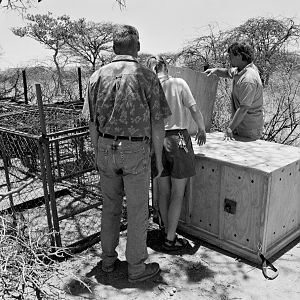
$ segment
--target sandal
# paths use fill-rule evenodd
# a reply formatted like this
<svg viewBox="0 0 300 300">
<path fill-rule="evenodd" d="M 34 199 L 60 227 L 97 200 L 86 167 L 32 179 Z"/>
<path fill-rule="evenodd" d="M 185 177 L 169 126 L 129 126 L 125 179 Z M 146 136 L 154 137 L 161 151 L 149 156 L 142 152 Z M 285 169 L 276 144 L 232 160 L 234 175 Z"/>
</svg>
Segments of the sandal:
<svg viewBox="0 0 300 300">
<path fill-rule="evenodd" d="M 186 239 L 180 238 L 176 235 L 173 241 L 171 241 L 166 238 L 165 239 L 162 245 L 162 248 L 167 251 L 177 251 L 186 248 L 189 244 L 189 243 Z"/>
</svg>

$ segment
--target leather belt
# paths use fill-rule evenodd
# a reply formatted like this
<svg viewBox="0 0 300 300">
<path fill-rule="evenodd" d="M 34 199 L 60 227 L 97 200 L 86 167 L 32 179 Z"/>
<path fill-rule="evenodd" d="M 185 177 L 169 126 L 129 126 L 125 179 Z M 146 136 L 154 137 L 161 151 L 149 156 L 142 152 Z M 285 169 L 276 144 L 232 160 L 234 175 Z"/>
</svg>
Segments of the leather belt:
<svg viewBox="0 0 300 300">
<path fill-rule="evenodd" d="M 144 141 L 149 139 L 150 138 L 146 136 L 142 137 L 136 137 L 132 136 L 134 137 L 128 136 L 115 136 L 110 134 L 99 132 L 99 135 L 104 138 L 112 139 L 117 140 L 121 140 L 138 141 Z"/>
</svg>

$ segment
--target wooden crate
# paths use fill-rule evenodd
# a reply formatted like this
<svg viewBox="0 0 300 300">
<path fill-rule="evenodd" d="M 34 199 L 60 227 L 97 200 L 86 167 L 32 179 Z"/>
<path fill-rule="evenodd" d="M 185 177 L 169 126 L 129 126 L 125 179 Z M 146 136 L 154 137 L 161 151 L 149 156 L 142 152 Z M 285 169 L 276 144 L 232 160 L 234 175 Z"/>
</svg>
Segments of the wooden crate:
<svg viewBox="0 0 300 300">
<path fill-rule="evenodd" d="M 207 134 L 207 142 L 205 146 L 193 145 L 196 158 L 196 168 L 197 174 L 191 179 L 186 192 L 184 206 L 182 210 L 179 228 L 188 233 L 200 238 L 240 256 L 254 262 L 261 262 L 257 255 L 260 247 L 265 257 L 271 257 L 300 235 L 300 148 L 273 143 L 260 140 L 251 142 L 239 141 L 223 141 L 223 133 L 218 133 Z"/>
</svg>

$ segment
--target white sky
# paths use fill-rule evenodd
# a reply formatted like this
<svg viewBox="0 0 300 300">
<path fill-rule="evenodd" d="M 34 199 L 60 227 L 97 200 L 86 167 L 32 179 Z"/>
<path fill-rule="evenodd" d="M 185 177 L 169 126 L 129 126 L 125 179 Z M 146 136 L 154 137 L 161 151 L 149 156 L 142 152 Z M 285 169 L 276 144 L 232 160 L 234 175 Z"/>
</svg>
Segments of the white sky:
<svg viewBox="0 0 300 300">
<path fill-rule="evenodd" d="M 217 26 L 222 30 L 226 30 L 242 24 L 250 18 L 263 17 L 279 18 L 284 17 L 293 18 L 297 24 L 300 24 L 300 0 L 294 0 L 126 0 L 126 8 L 121 11 L 115 0 L 43 0 L 28 12 L 45 14 L 49 11 L 58 16 L 65 14 L 74 19 L 83 18 L 97 22 L 106 21 L 129 24 L 135 26 L 139 30 L 142 52 L 155 54 L 180 50 L 186 42 L 196 37 L 208 33 L 208 25 Z M 0 70 L 9 67 L 22 67 L 51 57 L 51 51 L 45 49 L 42 45 L 30 38 L 21 38 L 16 36 L 10 31 L 10 27 L 21 26 L 25 23 L 17 12 L 9 12 L 0 8 L 0 56 Z"/>
</svg>

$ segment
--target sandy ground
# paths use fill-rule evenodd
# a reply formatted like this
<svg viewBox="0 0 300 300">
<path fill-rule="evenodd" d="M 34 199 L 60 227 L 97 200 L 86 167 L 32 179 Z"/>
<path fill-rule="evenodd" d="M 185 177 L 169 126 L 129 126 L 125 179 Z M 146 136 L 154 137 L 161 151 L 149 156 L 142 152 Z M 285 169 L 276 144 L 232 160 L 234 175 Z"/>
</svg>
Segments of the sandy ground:
<svg viewBox="0 0 300 300">
<path fill-rule="evenodd" d="M 209 299 L 232 300 L 241 299 L 246 300 L 250 299 L 265 300 L 300 300 L 300 239 L 296 240 L 283 250 L 275 259 L 274 265 L 279 269 L 279 276 L 273 280 L 267 280 L 263 275 L 260 267 L 237 258 L 233 255 L 199 240 L 189 237 L 191 247 L 177 253 L 170 254 L 162 252 L 157 238 L 158 234 L 158 228 L 156 224 L 150 224 L 148 239 L 149 261 L 158 262 L 161 267 L 161 273 L 152 279 L 138 284 L 127 283 L 127 265 L 124 255 L 126 240 L 126 231 L 122 232 L 118 251 L 120 260 L 115 271 L 110 274 L 105 274 L 101 269 L 101 251 L 100 244 L 95 245 L 84 252 L 62 263 L 62 268 L 68 268 L 78 276 L 79 280 L 64 277 L 61 282 L 65 292 L 61 294 L 61 299 L 75 300 L 92 299 L 100 300 L 105 299 L 113 300 L 154 299 L 158 300 L 173 299 L 189 300 L 196 299 Z M 80 282 L 80 279 L 90 286 L 90 290 Z"/>
</svg>

